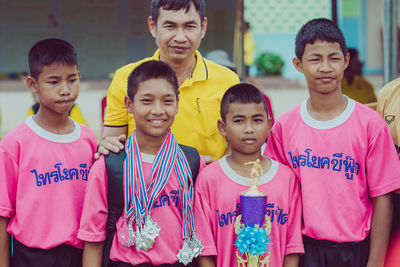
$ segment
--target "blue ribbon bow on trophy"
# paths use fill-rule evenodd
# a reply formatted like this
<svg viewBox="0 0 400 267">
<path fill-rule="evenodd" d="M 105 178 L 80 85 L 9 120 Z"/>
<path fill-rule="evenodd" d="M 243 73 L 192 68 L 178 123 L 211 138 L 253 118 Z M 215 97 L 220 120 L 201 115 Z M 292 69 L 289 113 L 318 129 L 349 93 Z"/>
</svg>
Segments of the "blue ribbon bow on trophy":
<svg viewBox="0 0 400 267">
<path fill-rule="evenodd" d="M 258 190 L 258 185 L 260 185 L 260 177 L 263 173 L 259 158 L 254 162 L 249 162 L 245 165 L 253 164 L 251 172 L 251 181 L 248 182 L 250 188 L 240 194 L 240 208 L 241 214 L 235 219 L 235 232 L 238 236 L 235 245 L 239 251 L 236 252 L 237 264 L 238 267 L 246 266 L 246 262 L 248 267 L 264 266 L 268 267 L 269 263 L 270 253 L 267 246 L 270 244 L 270 240 L 269 236 L 271 229 L 271 223 L 270 219 L 266 214 L 267 195 Z M 258 181 L 255 181 L 256 177 Z"/>
</svg>

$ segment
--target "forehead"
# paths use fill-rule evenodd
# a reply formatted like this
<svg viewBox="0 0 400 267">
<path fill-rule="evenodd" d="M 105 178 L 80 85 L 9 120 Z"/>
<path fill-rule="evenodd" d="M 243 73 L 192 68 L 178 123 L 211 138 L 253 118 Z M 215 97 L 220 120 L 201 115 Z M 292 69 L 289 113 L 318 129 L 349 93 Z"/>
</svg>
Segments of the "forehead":
<svg viewBox="0 0 400 267">
<path fill-rule="evenodd" d="M 339 43 L 337 42 L 332 42 L 317 40 L 312 44 L 308 43 L 305 47 L 303 56 L 322 55 L 339 54 L 344 56 Z"/>
<path fill-rule="evenodd" d="M 141 95 L 171 95 L 176 96 L 176 94 L 175 90 L 173 86 L 170 82 L 165 79 L 161 78 L 156 79 L 153 78 L 139 83 L 138 88 L 136 95 L 140 96 Z"/>
<path fill-rule="evenodd" d="M 51 76 L 56 76 L 73 75 L 78 73 L 77 66 L 75 65 L 71 65 L 60 63 L 51 63 L 53 64 L 43 66 L 39 75 L 39 79 L 41 77 L 45 78 Z"/>
<path fill-rule="evenodd" d="M 158 21 L 158 23 L 162 23 L 166 21 L 168 21 L 178 23 L 184 23 L 190 21 L 195 21 L 200 22 L 201 20 L 199 12 L 196 9 L 193 3 L 192 2 L 190 8 L 187 12 L 185 8 L 178 10 L 167 10 L 161 7 L 159 10 Z"/>
<path fill-rule="evenodd" d="M 253 103 L 255 102 L 248 103 L 244 103 L 234 102 L 229 104 L 228 109 L 227 117 L 240 116 L 250 117 L 262 114 L 263 115 L 267 115 L 265 109 L 264 105 L 261 101 L 261 103 Z"/>
</svg>

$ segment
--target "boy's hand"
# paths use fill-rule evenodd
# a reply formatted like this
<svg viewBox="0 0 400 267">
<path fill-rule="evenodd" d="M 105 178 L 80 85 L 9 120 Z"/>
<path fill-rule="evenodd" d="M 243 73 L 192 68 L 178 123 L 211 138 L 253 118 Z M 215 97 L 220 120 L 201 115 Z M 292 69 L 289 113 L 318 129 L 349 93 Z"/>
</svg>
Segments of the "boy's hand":
<svg viewBox="0 0 400 267">
<path fill-rule="evenodd" d="M 98 151 L 94 154 L 95 160 L 99 158 L 101 154 L 106 155 L 108 155 L 110 150 L 111 152 L 118 153 L 122 150 L 124 149 L 124 145 L 121 143 L 126 141 L 126 135 L 124 134 L 119 135 L 121 136 L 115 137 L 104 137 L 101 141 L 98 146 Z"/>
<path fill-rule="evenodd" d="M 7 228 L 9 221 L 9 219 L 4 217 L 0 217 L 0 266 L 2 267 L 4 266 L 9 267 L 10 265 L 10 238 L 9 234 L 7 232 Z"/>
<path fill-rule="evenodd" d="M 211 156 L 207 155 L 201 155 L 202 158 L 206 165 L 207 165 L 215 161 Z"/>
</svg>

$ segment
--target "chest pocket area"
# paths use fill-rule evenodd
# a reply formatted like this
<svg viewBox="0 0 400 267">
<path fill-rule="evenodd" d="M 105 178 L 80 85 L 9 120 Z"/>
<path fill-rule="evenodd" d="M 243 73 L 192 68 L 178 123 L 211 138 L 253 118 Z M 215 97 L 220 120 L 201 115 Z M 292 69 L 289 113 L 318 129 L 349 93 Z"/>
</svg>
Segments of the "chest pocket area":
<svg viewBox="0 0 400 267">
<path fill-rule="evenodd" d="M 220 117 L 220 102 L 216 99 L 210 99 L 210 100 L 202 98 L 196 98 L 192 103 L 192 107 L 195 111 L 194 113 L 195 115 L 192 122 L 194 131 L 199 135 L 205 137 L 210 137 L 218 132 L 217 122 Z"/>
</svg>

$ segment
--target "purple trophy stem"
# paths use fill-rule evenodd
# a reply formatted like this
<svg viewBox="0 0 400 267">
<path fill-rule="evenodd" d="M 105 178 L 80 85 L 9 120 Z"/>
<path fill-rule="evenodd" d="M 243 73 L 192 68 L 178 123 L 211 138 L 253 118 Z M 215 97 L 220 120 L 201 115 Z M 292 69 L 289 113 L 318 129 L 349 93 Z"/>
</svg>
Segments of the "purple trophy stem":
<svg viewBox="0 0 400 267">
<path fill-rule="evenodd" d="M 242 221 L 245 226 L 253 226 L 257 224 L 261 227 L 263 226 L 266 211 L 267 197 L 268 196 L 242 196 L 244 195 L 240 196 L 240 209 L 242 216 Z"/>
</svg>

